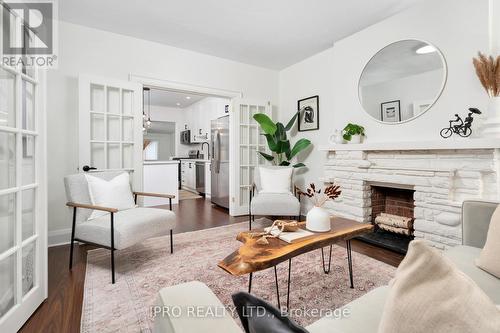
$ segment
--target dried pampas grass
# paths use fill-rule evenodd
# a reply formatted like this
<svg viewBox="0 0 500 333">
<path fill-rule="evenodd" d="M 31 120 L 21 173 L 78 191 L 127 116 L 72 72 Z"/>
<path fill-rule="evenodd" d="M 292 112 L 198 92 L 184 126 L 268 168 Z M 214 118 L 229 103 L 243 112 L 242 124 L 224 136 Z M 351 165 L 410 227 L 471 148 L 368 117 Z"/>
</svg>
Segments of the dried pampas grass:
<svg viewBox="0 0 500 333">
<path fill-rule="evenodd" d="M 477 58 L 473 58 L 473 64 L 475 68 L 478 77 L 482 85 L 490 97 L 495 97 L 500 96 L 500 56 L 497 56 L 496 59 L 492 56 L 487 56 L 479 52 Z"/>
</svg>

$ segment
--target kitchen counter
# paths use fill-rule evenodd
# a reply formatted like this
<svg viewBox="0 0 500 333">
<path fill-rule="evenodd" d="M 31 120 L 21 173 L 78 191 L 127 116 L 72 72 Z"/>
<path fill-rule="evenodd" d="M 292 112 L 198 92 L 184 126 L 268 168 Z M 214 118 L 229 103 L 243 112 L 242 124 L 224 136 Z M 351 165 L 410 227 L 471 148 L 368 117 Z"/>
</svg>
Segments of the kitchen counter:
<svg viewBox="0 0 500 333">
<path fill-rule="evenodd" d="M 211 161 L 212 160 L 202 159 L 180 159 L 180 161 L 185 162 L 199 162 L 210 163 Z"/>
<path fill-rule="evenodd" d="M 179 161 L 175 160 L 171 160 L 173 161 L 144 161 L 143 164 L 146 165 L 154 165 L 171 164 L 179 164 Z"/>
<path fill-rule="evenodd" d="M 179 175 L 179 161 L 144 161 L 143 180 L 143 186 L 144 192 L 171 194 L 176 196 L 172 201 L 175 205 L 178 201 Z M 168 201 L 163 198 L 151 197 L 144 197 L 143 200 L 144 206 L 149 207 L 168 204 Z"/>
</svg>

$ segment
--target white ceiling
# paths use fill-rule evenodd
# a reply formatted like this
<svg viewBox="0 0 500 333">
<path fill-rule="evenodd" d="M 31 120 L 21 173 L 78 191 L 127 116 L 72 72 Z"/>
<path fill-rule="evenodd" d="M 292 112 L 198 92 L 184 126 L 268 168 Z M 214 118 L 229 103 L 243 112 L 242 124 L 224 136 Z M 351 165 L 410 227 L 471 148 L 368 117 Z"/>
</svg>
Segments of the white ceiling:
<svg viewBox="0 0 500 333">
<path fill-rule="evenodd" d="M 154 89 L 153 88 L 150 90 L 151 94 L 151 105 L 179 108 L 184 108 L 189 106 L 201 100 L 207 96 L 203 95 L 196 95 L 196 94 L 171 91 L 166 90 Z M 145 96 L 145 101 L 147 104 L 147 93 Z"/>
<path fill-rule="evenodd" d="M 173 46 L 247 63 L 274 69 L 284 68 L 332 46 L 334 42 L 386 18 L 422 0 L 251 0 L 150 0 L 146 1 L 132 0 L 65 0 L 59 2 L 59 17 L 65 21 L 166 44 Z"/>
</svg>

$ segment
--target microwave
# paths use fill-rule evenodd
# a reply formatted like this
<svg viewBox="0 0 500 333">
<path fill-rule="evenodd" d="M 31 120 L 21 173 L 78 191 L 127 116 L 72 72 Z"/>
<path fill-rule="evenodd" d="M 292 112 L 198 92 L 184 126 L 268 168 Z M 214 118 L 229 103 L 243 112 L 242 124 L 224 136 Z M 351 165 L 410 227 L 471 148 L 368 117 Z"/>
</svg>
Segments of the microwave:
<svg viewBox="0 0 500 333">
<path fill-rule="evenodd" d="M 180 132 L 180 140 L 181 144 L 190 144 L 191 142 L 191 135 L 190 130 L 185 130 Z"/>
</svg>

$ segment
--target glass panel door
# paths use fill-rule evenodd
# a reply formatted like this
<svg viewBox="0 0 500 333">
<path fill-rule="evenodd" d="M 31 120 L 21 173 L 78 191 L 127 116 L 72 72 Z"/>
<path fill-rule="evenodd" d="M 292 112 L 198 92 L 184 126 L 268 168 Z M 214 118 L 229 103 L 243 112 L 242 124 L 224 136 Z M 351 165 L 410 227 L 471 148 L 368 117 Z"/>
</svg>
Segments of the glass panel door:
<svg viewBox="0 0 500 333">
<path fill-rule="evenodd" d="M 258 124 L 253 118 L 254 114 L 263 113 L 270 115 L 270 103 L 259 102 L 253 101 L 239 100 L 235 107 L 236 112 L 233 113 L 237 124 L 236 129 L 239 130 L 239 134 L 232 137 L 239 139 L 236 154 L 235 164 L 237 188 L 235 192 L 235 202 L 236 206 L 234 210 L 235 215 L 248 214 L 249 191 L 250 187 L 254 182 L 254 176 L 257 169 L 258 165 L 264 164 L 264 160 L 259 156 L 258 151 L 266 152 L 268 151 L 265 139 L 262 139 L 262 133 Z"/>
<path fill-rule="evenodd" d="M 38 78 L 38 71 L 30 70 L 31 76 L 24 74 L 22 68 L 15 68 L 0 66 L 0 332 L 17 331 L 47 295 L 46 282 L 46 199 L 44 195 L 45 181 L 45 156 L 42 155 L 44 143 L 43 138 L 43 110 L 38 102 L 41 93 Z"/>
<path fill-rule="evenodd" d="M 79 80 L 80 96 L 79 122 L 80 126 L 79 150 L 80 156 L 80 170 L 87 171 L 86 165 L 99 171 L 110 170 L 124 170 L 130 172 L 134 182 L 134 188 L 140 189 L 142 185 L 142 113 L 140 107 L 142 103 L 142 87 L 136 83 L 81 75 Z"/>
</svg>

